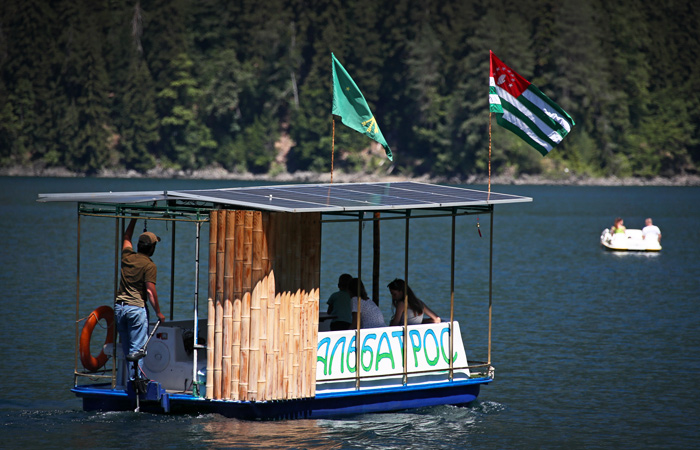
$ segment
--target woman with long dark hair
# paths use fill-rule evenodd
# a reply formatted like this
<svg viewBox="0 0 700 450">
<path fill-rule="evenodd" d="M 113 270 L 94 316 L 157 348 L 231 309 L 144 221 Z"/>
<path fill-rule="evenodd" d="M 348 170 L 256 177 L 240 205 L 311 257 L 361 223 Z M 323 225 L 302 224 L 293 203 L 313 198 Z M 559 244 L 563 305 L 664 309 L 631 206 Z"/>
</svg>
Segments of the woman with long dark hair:
<svg viewBox="0 0 700 450">
<path fill-rule="evenodd" d="M 427 307 L 414 293 L 410 287 L 401 279 L 397 278 L 387 285 L 390 291 L 392 298 L 392 307 L 394 313 L 389 326 L 394 326 L 403 325 L 404 321 L 403 316 L 405 308 L 404 301 L 407 297 L 408 302 L 407 315 L 408 319 L 407 321 L 409 325 L 413 324 L 430 323 L 441 323 L 440 317 Z"/>
<path fill-rule="evenodd" d="M 361 280 L 354 278 L 350 281 L 349 288 L 351 297 L 352 313 L 352 329 L 357 329 L 358 313 L 358 298 L 361 299 L 361 316 L 359 319 L 361 328 L 373 328 L 386 326 L 386 322 L 380 309 L 369 297 Z"/>
</svg>

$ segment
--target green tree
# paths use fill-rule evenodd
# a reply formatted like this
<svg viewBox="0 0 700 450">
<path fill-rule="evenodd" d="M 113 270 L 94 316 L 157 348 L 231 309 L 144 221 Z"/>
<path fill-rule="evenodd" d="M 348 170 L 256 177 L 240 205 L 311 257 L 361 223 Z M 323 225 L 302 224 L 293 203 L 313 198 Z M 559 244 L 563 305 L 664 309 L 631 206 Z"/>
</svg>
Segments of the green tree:
<svg viewBox="0 0 700 450">
<path fill-rule="evenodd" d="M 601 164 L 613 164 L 620 168 L 614 157 L 616 148 L 611 112 L 616 106 L 613 99 L 613 91 L 609 83 L 608 66 L 603 49 L 602 35 L 599 16 L 603 13 L 593 4 L 568 0 L 561 3 L 561 7 L 555 11 L 556 17 L 555 35 L 550 45 L 554 64 L 551 85 L 539 86 L 542 91 L 553 99 L 575 119 L 577 132 L 571 134 L 549 155 L 555 159 L 566 159 L 575 171 L 584 173 Z M 589 135 L 595 139 L 595 146 L 583 146 L 578 138 Z"/>
<path fill-rule="evenodd" d="M 189 0 L 142 0 L 140 3 L 142 11 L 142 22 L 143 30 L 141 42 L 149 70 L 156 84 L 156 91 L 168 88 L 172 80 L 176 78 L 178 69 L 171 63 L 183 53 L 189 53 L 190 43 L 187 26 L 187 19 L 189 15 L 191 6 Z"/>
<path fill-rule="evenodd" d="M 147 66 L 143 60 L 135 56 L 130 65 L 128 77 L 126 81 L 122 105 L 123 109 L 120 116 L 119 139 L 119 149 L 124 167 L 143 171 L 153 168 L 156 162 L 153 146 L 159 141 L 160 137 L 158 133 L 158 119 L 155 109 L 155 94 L 152 80 Z"/>
<path fill-rule="evenodd" d="M 202 97 L 207 126 L 212 130 L 212 134 L 218 145 L 218 150 L 215 155 L 212 162 L 216 162 L 228 170 L 246 170 L 245 153 L 244 148 L 234 146 L 234 140 L 242 128 L 242 113 L 240 105 L 240 96 L 244 86 L 253 82 L 252 75 L 242 69 L 233 49 L 228 49 L 213 53 L 212 58 L 203 69 L 203 82 Z"/>
<path fill-rule="evenodd" d="M 64 124 L 59 138 L 63 149 L 61 163 L 70 169 L 83 172 L 93 173 L 105 166 L 110 159 L 108 141 L 111 134 L 108 101 L 108 79 L 102 54 L 100 34 L 90 2 L 62 1 L 59 6 L 60 18 L 63 28 L 59 38 L 60 48 L 60 83 L 55 87 L 61 90 L 71 108 L 75 108 L 75 113 L 67 114 L 61 120 Z M 65 123 L 69 118 L 73 123 Z"/>
<path fill-rule="evenodd" d="M 199 103 L 202 94 L 197 82 L 192 73 L 193 63 L 187 54 L 181 53 L 172 63 L 172 71 L 176 75 L 167 88 L 161 90 L 157 95 L 164 106 L 165 115 L 161 120 L 161 136 L 165 157 L 177 167 L 188 170 L 201 168 L 211 164 L 213 155 L 216 148 L 216 142 L 212 140 L 210 131 L 202 121 L 200 115 L 201 108 Z"/>
<path fill-rule="evenodd" d="M 40 0 L 9 0 L 2 5 L 1 21 L 3 41 L 2 74 L 7 92 L 6 98 L 7 104 L 3 105 L 4 117 L 8 122 L 6 126 L 8 134 L 3 137 L 9 147 L 3 150 L 3 157 L 14 164 L 26 164 L 39 159 L 45 153 L 47 123 L 44 114 L 49 95 L 49 77 L 52 72 L 50 55 L 52 55 L 53 45 L 52 33 L 56 19 L 54 12 L 47 3 Z"/>
<path fill-rule="evenodd" d="M 697 29 L 700 18 L 700 10 L 696 4 L 681 2 L 671 2 L 656 4 L 650 2 L 644 6 L 650 29 L 654 31 L 655 37 L 649 47 L 648 61 L 651 71 L 654 75 L 650 80 L 650 107 L 649 114 L 643 121 L 642 143 L 656 156 L 660 169 L 666 174 L 697 170 L 697 158 L 700 142 L 700 132 L 692 119 L 700 117 L 700 94 L 697 89 L 698 85 L 700 45 Z M 696 155 L 695 162 L 690 159 L 691 153 Z"/>
<path fill-rule="evenodd" d="M 114 81 L 114 92 L 112 104 L 112 116 L 118 135 L 116 147 L 119 157 L 119 163 L 122 167 L 143 171 L 153 168 L 156 164 L 155 145 L 159 140 L 159 119 L 156 113 L 155 96 L 155 87 L 144 57 L 141 39 L 143 14 L 139 1 L 129 11 L 131 20 L 123 20 L 115 25 L 118 30 L 111 30 L 112 34 L 121 36 L 124 41 L 123 45 L 114 44 L 112 55 L 125 66 L 119 69 L 121 78 Z M 119 10 L 114 13 L 124 18 L 128 17 Z M 128 49 L 124 53 L 123 48 Z"/>
<path fill-rule="evenodd" d="M 348 40 L 343 30 L 344 18 L 344 9 L 340 1 L 330 1 L 313 9 L 304 9 L 299 4 L 299 30 L 309 44 L 301 51 L 306 65 L 301 66 L 302 81 L 299 87 L 299 108 L 292 112 L 290 123 L 290 133 L 296 145 L 290 152 L 288 165 L 291 171 L 307 169 L 326 172 L 330 170 L 332 143 L 331 108 L 332 104 L 331 63 L 331 51 L 342 57 Z M 340 127 L 335 127 L 338 132 Z"/>
<path fill-rule="evenodd" d="M 21 125 L 19 119 L 15 114 L 13 105 L 10 94 L 5 87 L 4 81 L 0 78 L 0 166 L 15 164 L 20 161 L 15 160 L 19 156 L 14 154 L 14 150 L 19 146 L 18 141 L 21 135 Z"/>
<path fill-rule="evenodd" d="M 381 30 L 378 40 L 381 45 L 381 70 L 379 74 L 380 84 L 374 112 L 381 118 L 382 132 L 390 145 L 394 154 L 394 160 L 389 167 L 390 172 L 397 168 L 406 171 L 412 168 L 415 157 L 411 155 L 413 138 L 413 119 L 412 114 L 413 100 L 405 88 L 405 78 L 408 71 L 406 64 L 408 57 L 408 46 L 416 33 L 411 12 L 418 3 L 412 0 L 384 1 L 380 7 L 376 8 L 378 19 L 376 29 Z"/>
<path fill-rule="evenodd" d="M 450 147 L 450 120 L 448 116 L 448 90 L 442 69 L 444 62 L 440 42 L 428 19 L 431 15 L 427 12 L 420 15 L 426 19 L 420 25 L 417 36 L 409 43 L 407 64 L 408 74 L 408 82 L 406 88 L 414 101 L 413 135 L 415 139 L 412 145 L 414 155 L 418 155 L 418 161 L 423 161 L 423 167 L 419 170 L 426 171 L 431 170 L 432 174 L 443 174 L 450 171 L 451 160 Z"/>
</svg>

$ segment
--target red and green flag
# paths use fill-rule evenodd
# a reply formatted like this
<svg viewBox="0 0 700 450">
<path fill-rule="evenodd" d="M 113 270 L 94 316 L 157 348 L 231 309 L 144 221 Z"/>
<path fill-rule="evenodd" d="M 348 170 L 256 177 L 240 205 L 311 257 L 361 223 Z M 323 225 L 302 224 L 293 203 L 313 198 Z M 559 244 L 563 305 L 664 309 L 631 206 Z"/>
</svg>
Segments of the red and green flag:
<svg viewBox="0 0 700 450">
<path fill-rule="evenodd" d="M 575 124 L 572 118 L 560 107 L 536 87 L 502 62 L 494 53 L 490 51 L 490 68 L 489 97 L 490 111 L 496 114 L 498 124 L 514 133 L 545 156 L 561 142 Z"/>
<path fill-rule="evenodd" d="M 332 114 L 340 117 L 342 123 L 354 130 L 369 137 L 382 145 L 389 160 L 393 160 L 393 155 L 365 99 L 354 81 L 332 53 L 333 98 Z"/>
</svg>

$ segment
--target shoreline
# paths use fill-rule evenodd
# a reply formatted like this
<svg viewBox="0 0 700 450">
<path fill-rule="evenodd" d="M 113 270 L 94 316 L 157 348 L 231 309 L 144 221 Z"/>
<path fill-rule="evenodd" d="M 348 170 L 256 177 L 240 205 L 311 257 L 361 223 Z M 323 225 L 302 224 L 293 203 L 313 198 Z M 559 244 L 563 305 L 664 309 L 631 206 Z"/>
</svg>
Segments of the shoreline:
<svg viewBox="0 0 700 450">
<path fill-rule="evenodd" d="M 90 177 L 99 178 L 120 178 L 125 179 L 134 178 L 215 180 L 264 181 L 298 183 L 330 183 L 331 173 L 302 172 L 289 173 L 285 172 L 276 175 L 229 172 L 221 168 L 210 168 L 193 171 L 188 171 L 159 168 L 155 168 L 143 173 L 132 171 L 104 170 Z M 556 178 L 539 175 L 524 175 L 515 177 L 508 175 L 499 175 L 491 178 L 491 185 L 544 185 L 567 186 L 700 186 L 700 175 L 676 175 L 672 177 L 634 178 L 603 177 L 599 178 L 569 174 Z M 333 181 L 339 183 L 361 182 L 414 181 L 458 185 L 484 185 L 488 183 L 488 177 L 479 175 L 471 175 L 464 177 L 434 177 L 426 176 L 414 177 L 361 173 L 351 174 L 340 172 L 334 172 Z M 84 174 L 75 173 L 63 168 L 15 167 L 0 167 L 0 177 L 56 177 L 73 178 L 88 177 Z"/>
</svg>

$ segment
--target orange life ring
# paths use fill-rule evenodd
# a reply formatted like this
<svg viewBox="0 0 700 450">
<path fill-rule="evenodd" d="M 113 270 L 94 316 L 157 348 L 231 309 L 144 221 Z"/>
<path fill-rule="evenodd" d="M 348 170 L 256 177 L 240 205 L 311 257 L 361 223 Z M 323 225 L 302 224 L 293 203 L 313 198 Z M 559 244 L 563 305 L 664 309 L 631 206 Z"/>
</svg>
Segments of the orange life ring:
<svg viewBox="0 0 700 450">
<path fill-rule="evenodd" d="M 114 310 L 109 306 L 104 305 L 97 308 L 89 315 L 83 327 L 80 338 L 79 347 L 80 358 L 84 368 L 90 372 L 95 372 L 106 364 L 108 358 L 103 349 L 96 358 L 92 356 L 90 348 L 90 342 L 93 331 L 99 320 L 104 319 L 107 321 L 108 328 L 105 340 L 105 345 L 114 343 Z"/>
</svg>

